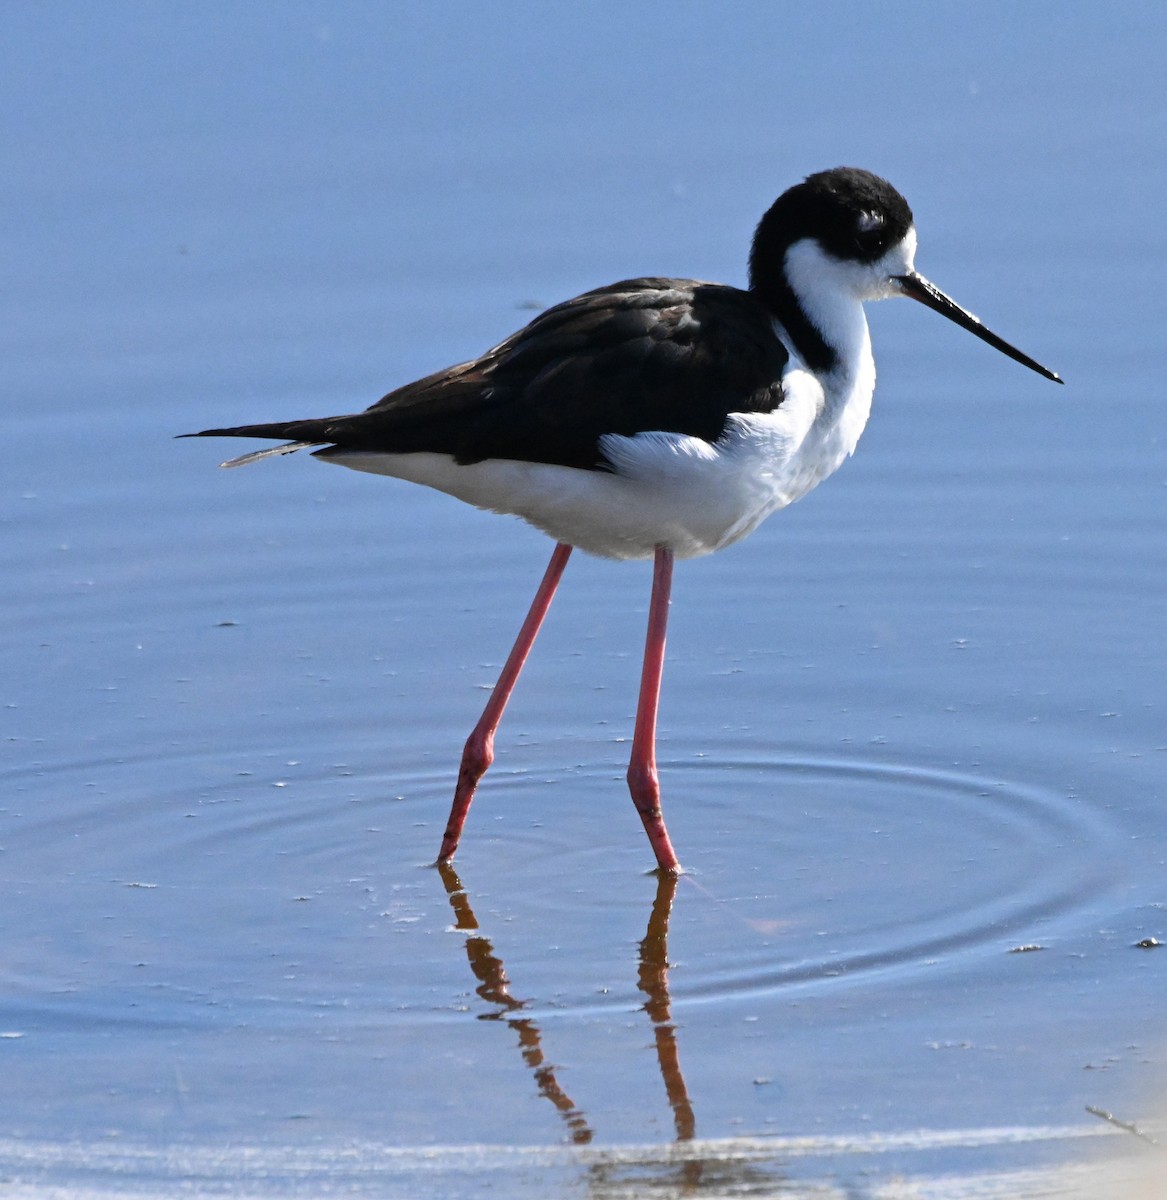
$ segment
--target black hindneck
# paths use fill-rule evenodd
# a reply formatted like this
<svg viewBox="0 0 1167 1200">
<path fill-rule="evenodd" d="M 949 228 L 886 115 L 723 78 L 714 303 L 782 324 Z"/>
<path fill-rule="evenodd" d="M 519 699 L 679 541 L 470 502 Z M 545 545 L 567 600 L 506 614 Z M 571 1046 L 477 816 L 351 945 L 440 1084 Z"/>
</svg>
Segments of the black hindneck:
<svg viewBox="0 0 1167 1200">
<path fill-rule="evenodd" d="M 749 288 L 781 324 L 794 344 L 794 348 L 806 366 L 816 373 L 832 372 L 839 364 L 839 356 L 806 314 L 786 277 L 784 268 L 786 252 L 789 247 L 777 238 L 770 222 L 763 220 L 755 235 L 749 259 Z"/>
</svg>

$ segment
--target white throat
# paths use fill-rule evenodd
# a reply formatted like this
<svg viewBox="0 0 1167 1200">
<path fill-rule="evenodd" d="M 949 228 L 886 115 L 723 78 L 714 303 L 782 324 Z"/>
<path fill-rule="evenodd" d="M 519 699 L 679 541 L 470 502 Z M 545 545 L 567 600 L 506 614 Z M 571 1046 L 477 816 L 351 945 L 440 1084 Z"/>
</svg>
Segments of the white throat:
<svg viewBox="0 0 1167 1200">
<path fill-rule="evenodd" d="M 872 371 L 869 331 L 863 309 L 863 302 L 886 298 L 898 294 L 892 278 L 912 272 L 917 241 L 915 229 L 910 228 L 904 238 L 877 260 L 867 263 L 838 259 L 824 251 L 817 241 L 807 238 L 794 243 L 787 249 L 783 265 L 786 278 L 804 314 L 836 355 L 838 364 L 831 374 L 850 384 Z"/>
<path fill-rule="evenodd" d="M 864 371 L 871 356 L 870 336 L 863 308 L 865 296 L 858 290 L 854 264 L 841 262 L 826 254 L 814 239 L 803 239 L 790 246 L 786 252 L 784 263 L 785 275 L 804 314 L 836 355 L 837 365 L 830 375 L 844 377 L 838 382 L 853 381 Z"/>
</svg>

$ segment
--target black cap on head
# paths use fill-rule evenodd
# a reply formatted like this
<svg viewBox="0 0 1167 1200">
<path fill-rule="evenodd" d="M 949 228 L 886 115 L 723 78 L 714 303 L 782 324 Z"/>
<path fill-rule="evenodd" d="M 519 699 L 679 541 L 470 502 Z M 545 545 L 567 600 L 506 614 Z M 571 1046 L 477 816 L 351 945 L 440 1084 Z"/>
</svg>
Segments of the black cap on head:
<svg viewBox="0 0 1167 1200">
<path fill-rule="evenodd" d="M 908 202 L 890 183 L 868 171 L 851 167 L 840 167 L 809 175 L 806 180 L 782 193 L 759 223 L 750 257 L 751 279 L 779 266 L 787 247 L 805 238 L 814 238 L 825 251 L 839 259 L 873 263 L 905 236 L 914 222 Z"/>
</svg>

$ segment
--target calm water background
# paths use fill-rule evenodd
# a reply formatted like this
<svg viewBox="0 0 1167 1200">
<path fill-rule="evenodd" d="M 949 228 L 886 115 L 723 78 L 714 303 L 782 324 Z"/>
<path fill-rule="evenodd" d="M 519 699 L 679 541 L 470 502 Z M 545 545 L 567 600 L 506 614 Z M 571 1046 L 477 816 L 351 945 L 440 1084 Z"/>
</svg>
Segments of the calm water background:
<svg viewBox="0 0 1167 1200">
<path fill-rule="evenodd" d="M 1167 1020 L 1167 734 L 1164 703 L 1167 480 L 1163 420 L 1167 11 L 1160 5 L 434 5 L 6 5 L 0 14 L 0 369 L 3 386 L 0 882 L 0 1174 L 10 1195 L 907 1195 L 1102 1195 L 1146 1160 L 1109 1167 L 1102 1191 L 1087 1181 L 1098 1148 L 1146 1150 L 1083 1110 L 1154 1120 Z M 752 226 L 777 193 L 812 169 L 859 163 L 889 176 L 914 204 L 923 272 L 1068 381 L 1053 387 L 915 305 L 883 304 L 869 312 L 881 378 L 869 432 L 839 476 L 736 548 L 677 570 L 660 746 L 670 827 L 691 875 L 662 895 L 623 784 L 650 570 L 576 557 L 504 725 L 453 876 L 432 869 L 459 754 L 551 548 L 536 532 L 414 487 L 290 459 L 220 474 L 229 445 L 170 440 L 190 428 L 362 409 L 390 387 L 483 350 L 551 302 L 629 274 L 679 274 L 741 283 Z"/>
</svg>

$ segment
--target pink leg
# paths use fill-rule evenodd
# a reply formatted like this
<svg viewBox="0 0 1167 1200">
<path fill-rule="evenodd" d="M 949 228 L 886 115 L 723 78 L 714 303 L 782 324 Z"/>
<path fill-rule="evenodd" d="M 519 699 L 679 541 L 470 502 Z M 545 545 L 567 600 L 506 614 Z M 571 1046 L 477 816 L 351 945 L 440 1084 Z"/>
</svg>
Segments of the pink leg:
<svg viewBox="0 0 1167 1200">
<path fill-rule="evenodd" d="M 671 550 L 659 545 L 655 551 L 654 573 L 643 667 L 631 757 L 627 776 L 631 796 L 641 818 L 661 870 L 678 874 L 681 869 L 666 828 L 660 802 L 660 792 L 655 753 L 657 715 L 664 660 L 667 622 L 674 556 Z"/>
<path fill-rule="evenodd" d="M 439 863 L 453 859 L 478 783 L 494 759 L 493 745 L 495 733 L 523 666 L 548 610 L 572 549 L 569 545 L 558 543 L 555 549 L 527 616 L 480 719 L 465 744 L 454 799 L 438 858 Z"/>
</svg>

